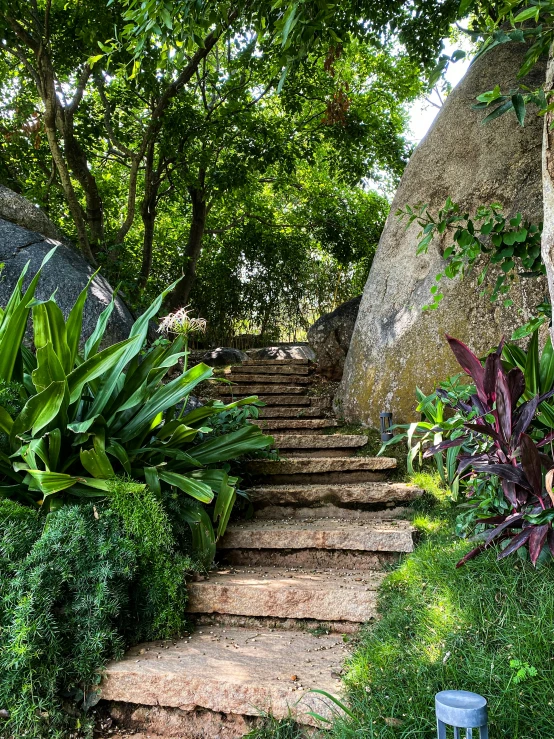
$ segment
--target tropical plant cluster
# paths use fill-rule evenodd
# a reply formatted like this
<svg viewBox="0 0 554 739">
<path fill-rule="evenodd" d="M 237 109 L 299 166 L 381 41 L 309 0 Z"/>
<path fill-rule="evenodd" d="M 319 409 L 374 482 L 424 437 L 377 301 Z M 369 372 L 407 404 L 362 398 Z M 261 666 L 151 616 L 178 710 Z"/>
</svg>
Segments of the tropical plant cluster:
<svg viewBox="0 0 554 739">
<path fill-rule="evenodd" d="M 28 264 L 0 316 L 0 631 L 1 656 L 0 706 L 9 718 L 2 728 L 8 736 L 67 736 L 63 732 L 82 723 L 81 711 L 94 705 L 100 667 L 132 641 L 174 636 L 185 630 L 186 572 L 211 565 L 217 538 L 224 533 L 239 490 L 239 478 L 231 466 L 240 457 L 268 448 L 273 441 L 249 420 L 258 416 L 255 396 L 227 405 L 215 400 L 190 410 L 188 403 L 190 393 L 213 373 L 207 365 L 187 366 L 189 333 L 204 329 L 204 322 L 181 310 L 161 322 L 170 337 L 146 346 L 148 322 L 159 312 L 167 288 L 134 324 L 127 339 L 102 349 L 105 328 L 115 305 L 113 300 L 100 315 L 93 333 L 80 345 L 84 309 L 90 281 L 65 319 L 53 296 L 44 302 L 34 297 L 41 270 L 24 287 Z M 35 354 L 22 341 L 31 314 Z"/>
<path fill-rule="evenodd" d="M 502 344 L 488 354 L 484 363 L 460 341 L 446 337 L 469 382 L 461 383 L 460 375 L 441 385 L 431 396 L 426 397 L 418 390 L 419 410 L 427 419 L 404 428 L 388 443 L 396 443 L 405 437 L 409 443 L 408 468 L 413 473 L 414 459 L 433 458 L 442 480 L 450 489 L 463 511 L 458 517 L 457 530 L 462 536 L 473 535 L 478 545 L 465 555 L 459 565 L 480 554 L 494 543 L 501 545 L 500 560 L 526 546 L 532 565 L 554 553 L 554 496 L 553 492 L 554 464 L 551 447 L 554 436 L 554 354 L 549 336 L 543 351 L 539 351 L 538 329 L 533 335 L 526 352 L 514 344 Z"/>
</svg>

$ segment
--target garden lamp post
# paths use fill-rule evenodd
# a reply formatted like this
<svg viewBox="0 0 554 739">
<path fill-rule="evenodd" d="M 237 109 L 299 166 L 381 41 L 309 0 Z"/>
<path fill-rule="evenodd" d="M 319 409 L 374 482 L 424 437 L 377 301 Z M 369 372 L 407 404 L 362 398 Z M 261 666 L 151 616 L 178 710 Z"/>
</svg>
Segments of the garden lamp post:
<svg viewBox="0 0 554 739">
<path fill-rule="evenodd" d="M 386 442 L 393 438 L 392 427 L 392 412 L 382 412 L 379 414 L 380 422 L 380 427 L 381 441 Z"/>
<path fill-rule="evenodd" d="M 475 693 L 456 690 L 446 690 L 436 694 L 435 701 L 437 724 L 437 739 L 447 739 L 447 726 L 452 726 L 454 730 L 454 739 L 473 739 L 473 729 L 478 729 L 478 739 L 488 739 L 487 702 L 485 698 Z M 465 732 L 464 737 L 461 732 Z"/>
</svg>

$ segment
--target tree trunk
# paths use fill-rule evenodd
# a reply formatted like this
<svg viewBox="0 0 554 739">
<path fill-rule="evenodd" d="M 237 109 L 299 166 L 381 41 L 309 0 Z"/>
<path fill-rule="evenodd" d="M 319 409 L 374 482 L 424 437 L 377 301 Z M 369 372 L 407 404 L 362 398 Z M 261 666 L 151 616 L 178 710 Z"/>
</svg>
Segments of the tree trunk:
<svg viewBox="0 0 554 739">
<path fill-rule="evenodd" d="M 149 277 L 152 265 L 152 257 L 155 223 L 157 211 L 157 199 L 160 182 L 159 172 L 153 169 L 155 143 L 151 142 L 148 148 L 146 156 L 144 184 L 144 194 L 141 206 L 141 213 L 144 229 L 143 241 L 142 260 L 139 282 L 139 288 L 144 289 Z"/>
<path fill-rule="evenodd" d="M 554 306 L 554 132 L 551 128 L 554 121 L 554 115 L 551 110 L 544 116 L 543 153 L 542 171 L 544 216 L 541 252 L 546 269 L 551 302 Z M 550 50 L 546 76 L 545 93 L 554 88 L 554 44 Z M 554 329 L 550 329 L 552 334 L 554 339 Z"/>
<path fill-rule="evenodd" d="M 58 102 L 55 90 L 54 76 L 50 61 L 44 52 L 39 52 L 37 60 L 42 90 L 39 89 L 45 106 L 44 123 L 47 137 L 53 160 L 60 177 L 61 185 L 77 230 L 79 245 L 83 255 L 92 265 L 96 264 L 90 247 L 85 220 L 71 180 L 69 171 L 57 138 L 57 127 L 56 123 Z"/>
<path fill-rule="evenodd" d="M 208 208 L 203 190 L 190 188 L 190 193 L 192 204 L 192 220 L 185 255 L 186 259 L 184 275 L 169 298 L 169 304 L 171 308 L 183 307 L 187 305 L 196 275 L 196 266 L 201 253 L 203 236 L 205 230 Z"/>
<path fill-rule="evenodd" d="M 83 189 L 86 200 L 86 218 L 89 229 L 91 246 L 93 253 L 103 244 L 104 235 L 103 203 L 98 188 L 97 183 L 88 166 L 86 154 L 74 134 L 73 112 L 61 111 L 60 123 L 64 140 L 64 149 L 70 170 Z"/>
</svg>

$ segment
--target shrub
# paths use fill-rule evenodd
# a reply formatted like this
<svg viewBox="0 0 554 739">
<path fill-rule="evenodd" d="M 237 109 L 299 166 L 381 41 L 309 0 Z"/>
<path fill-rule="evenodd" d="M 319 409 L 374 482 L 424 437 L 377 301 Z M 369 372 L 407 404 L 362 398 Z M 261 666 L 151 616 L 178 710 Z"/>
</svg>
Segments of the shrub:
<svg viewBox="0 0 554 739">
<path fill-rule="evenodd" d="M 471 454 L 459 456 L 458 475 L 470 469 L 481 477 L 500 480 L 503 495 L 496 515 L 481 518 L 481 523 L 494 525 L 482 535 L 482 542 L 461 560 L 459 565 L 478 555 L 494 542 L 506 544 L 498 558 L 502 558 L 527 545 L 532 564 L 536 563 L 543 548 L 548 547 L 554 554 L 554 514 L 552 484 L 554 461 L 540 449 L 554 434 L 535 440 L 527 433 L 541 403 L 554 395 L 554 389 L 519 403 L 526 390 L 526 377 L 517 366 L 506 373 L 501 360 L 503 344 L 487 357 L 484 367 L 478 358 L 460 341 L 447 337 L 453 353 L 465 372 L 472 377 L 477 392 L 464 403 L 458 403 L 458 408 L 470 419 L 463 424 L 466 434 L 462 437 L 444 441 L 426 450 L 425 456 L 431 456 L 447 448 L 472 441 L 475 445 Z"/>
</svg>

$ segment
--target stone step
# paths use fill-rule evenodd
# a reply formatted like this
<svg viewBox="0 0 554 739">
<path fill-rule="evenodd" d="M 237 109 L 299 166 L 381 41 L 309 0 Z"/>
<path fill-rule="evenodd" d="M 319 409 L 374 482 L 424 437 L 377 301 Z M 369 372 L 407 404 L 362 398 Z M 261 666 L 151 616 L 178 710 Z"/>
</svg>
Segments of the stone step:
<svg viewBox="0 0 554 739">
<path fill-rule="evenodd" d="M 269 419 L 260 418 L 249 421 L 258 426 L 267 433 L 273 432 L 277 432 L 281 434 L 289 434 L 298 435 L 300 430 L 303 435 L 326 434 L 328 430 L 339 426 L 338 422 L 331 419 L 296 419 L 292 418 L 286 419 Z"/>
<path fill-rule="evenodd" d="M 307 407 L 303 408 L 274 406 L 276 407 L 263 407 L 259 408 L 259 415 L 261 419 L 284 419 L 288 418 L 293 419 L 305 419 L 314 418 L 318 420 L 326 420 L 332 423 L 335 423 L 334 419 L 321 419 L 322 411 L 321 407 Z"/>
<path fill-rule="evenodd" d="M 187 611 L 193 613 L 222 613 L 258 617 L 271 617 L 333 621 L 363 622 L 376 617 L 377 590 L 386 573 L 375 572 L 364 576 L 352 571 L 333 571 L 329 572 L 267 568 L 259 568 L 224 570 L 200 580 L 188 584 L 189 599 Z"/>
<path fill-rule="evenodd" d="M 241 366 L 250 366 L 255 367 L 274 366 L 301 365 L 305 365 L 307 366 L 311 364 L 310 360 L 302 358 L 292 359 L 294 358 L 285 358 L 283 359 L 270 359 L 256 360 L 250 359 L 243 362 Z"/>
<path fill-rule="evenodd" d="M 280 374 L 251 374 L 241 373 L 233 371 L 225 377 L 235 383 L 240 383 L 241 385 L 266 383 L 275 384 L 285 384 L 308 385 L 312 382 L 311 378 L 308 376 Z"/>
<path fill-rule="evenodd" d="M 310 520 L 335 519 L 340 518 L 344 520 L 367 521 L 398 519 L 405 519 L 413 512 L 405 507 L 397 507 L 393 505 L 384 509 L 376 510 L 363 510 L 347 508 L 331 505 L 325 505 L 317 507 L 297 507 L 270 505 L 255 511 L 254 519 L 275 520 L 279 519 L 296 520 Z"/>
<path fill-rule="evenodd" d="M 376 482 L 386 479 L 386 471 L 396 467 L 396 459 L 383 457 L 334 457 L 312 458 L 308 456 L 301 456 L 277 461 L 271 460 L 254 460 L 246 463 L 246 467 L 255 480 L 285 485 L 292 484 L 335 484 L 346 484 L 362 482 Z"/>
<path fill-rule="evenodd" d="M 232 371 L 232 373 L 238 372 L 242 374 L 268 374 L 295 375 L 308 375 L 310 371 L 309 365 L 294 364 L 277 361 L 270 364 L 251 363 L 247 362 L 237 366 Z"/>
<path fill-rule="evenodd" d="M 352 521 L 339 519 L 313 520 L 255 520 L 240 522 L 230 525 L 218 545 L 220 549 L 343 549 L 355 551 L 388 552 L 413 552 L 413 526 L 407 521 L 398 520 Z"/>
<path fill-rule="evenodd" d="M 304 506 L 320 505 L 324 503 L 338 505 L 375 505 L 411 501 L 422 495 L 423 491 L 417 487 L 403 483 L 369 482 L 356 484 L 313 484 L 269 485 L 253 487 L 248 489 L 248 494 L 255 506 L 268 505 L 276 506 L 278 505 L 289 506 L 293 505 Z"/>
<path fill-rule="evenodd" d="M 218 394 L 227 396 L 230 395 L 238 396 L 261 395 L 271 394 L 274 395 L 293 395 L 306 393 L 307 389 L 305 386 L 263 385 L 235 385 L 230 386 L 219 382 L 215 389 Z"/>
<path fill-rule="evenodd" d="M 368 437 L 364 435 L 330 434 L 319 436 L 292 434 L 273 434 L 275 446 L 279 449 L 321 449 L 325 450 L 332 449 L 346 449 L 359 448 L 365 446 L 368 442 Z"/>
<path fill-rule="evenodd" d="M 308 411 L 311 408 L 313 399 L 307 396 L 297 395 L 262 395 L 258 395 L 258 399 L 269 406 L 277 406 L 280 411 L 282 406 L 288 407 L 292 407 L 291 409 L 295 414 L 302 411 L 305 407 Z M 231 403 L 238 399 L 229 395 L 218 395 L 218 399 L 225 403 Z M 322 412 L 318 406 L 312 409 L 319 414 Z M 266 409 L 260 408 L 261 411 Z"/>
<path fill-rule="evenodd" d="M 310 692 L 314 687 L 340 697 L 341 683 L 338 677 L 347 653 L 345 644 L 339 635 L 316 636 L 305 632 L 261 632 L 257 629 L 213 627 L 210 631 L 197 631 L 188 639 L 164 642 L 159 641 L 135 646 L 121 660 L 107 664 L 100 688 L 102 699 L 144 706 L 174 707 L 191 712 L 198 708 L 228 714 L 252 716 L 270 714 L 281 720 L 292 714 L 302 724 L 316 726 L 318 721 L 308 714 L 314 712 L 331 719 L 336 709 L 324 696 Z"/>
</svg>

